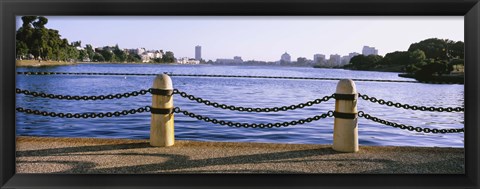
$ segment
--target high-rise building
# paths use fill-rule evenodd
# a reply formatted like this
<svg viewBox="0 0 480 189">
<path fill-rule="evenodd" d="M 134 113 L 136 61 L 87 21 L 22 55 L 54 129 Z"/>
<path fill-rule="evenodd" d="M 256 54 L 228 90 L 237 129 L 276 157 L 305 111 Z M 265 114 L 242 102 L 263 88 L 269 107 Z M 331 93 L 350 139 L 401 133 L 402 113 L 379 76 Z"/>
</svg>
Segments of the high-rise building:
<svg viewBox="0 0 480 189">
<path fill-rule="evenodd" d="M 331 54 L 330 57 L 329 62 L 330 66 L 336 66 L 340 65 L 341 61 L 341 56 L 337 54 Z"/>
<path fill-rule="evenodd" d="M 201 58 L 201 46 L 197 45 L 196 47 L 195 45 L 195 60 L 199 60 L 200 62 Z"/>
<path fill-rule="evenodd" d="M 286 51 L 285 53 L 281 55 L 281 59 L 280 62 L 289 63 L 291 62 L 291 57 Z"/>
<path fill-rule="evenodd" d="M 360 54 L 356 52 L 351 52 L 353 53 L 349 53 L 349 55 L 348 55 L 350 59 L 354 57 L 355 56 L 360 55 Z"/>
<path fill-rule="evenodd" d="M 365 56 L 372 55 L 378 55 L 378 50 L 373 47 L 365 46 L 364 46 L 362 50 L 362 54 Z"/>
<path fill-rule="evenodd" d="M 325 57 L 326 59 L 325 55 L 321 54 L 314 54 L 314 55 L 313 59 L 314 63 L 318 63 L 321 64 L 325 62 Z"/>
</svg>

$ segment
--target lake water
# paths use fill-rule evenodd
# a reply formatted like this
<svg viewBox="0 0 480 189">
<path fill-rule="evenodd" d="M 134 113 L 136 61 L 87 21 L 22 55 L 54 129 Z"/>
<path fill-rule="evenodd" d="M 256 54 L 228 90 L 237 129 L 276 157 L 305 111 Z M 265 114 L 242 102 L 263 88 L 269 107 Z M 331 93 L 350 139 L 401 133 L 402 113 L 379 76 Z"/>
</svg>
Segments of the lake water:
<svg viewBox="0 0 480 189">
<path fill-rule="evenodd" d="M 338 81 L 318 80 L 227 78 L 177 77 L 172 77 L 174 88 L 211 101 L 231 105 L 249 107 L 277 107 L 302 103 L 334 94 Z M 31 68 L 16 68 L 20 72 L 30 71 L 39 72 L 91 72 L 114 73 L 156 73 L 171 72 L 175 74 L 203 74 L 305 77 L 375 79 L 386 80 L 412 80 L 398 77 L 396 73 L 345 70 L 339 69 L 320 69 L 300 67 L 232 66 L 190 65 L 115 64 L 81 64 L 73 66 L 66 66 Z M 175 136 L 177 140 L 214 141 L 252 142 L 311 144 L 331 144 L 333 132 L 333 117 L 296 126 L 276 128 L 234 128 L 208 123 L 187 117 L 181 114 L 175 114 Z M 16 131 L 19 136 L 84 137 L 144 139 L 149 139 L 150 113 L 143 113 L 118 117 L 88 119 L 56 118 L 16 113 Z M 154 76 L 99 76 L 77 75 L 16 75 L 16 88 L 45 93 L 68 95 L 102 95 L 122 93 L 151 88 Z M 464 107 L 464 85 L 450 84 L 439 84 L 374 82 L 356 81 L 357 92 L 374 97 L 410 105 L 444 107 Z M 382 146 L 415 146 L 464 147 L 464 133 L 442 134 L 428 134 L 394 128 L 373 122 L 359 117 L 359 145 Z M 236 122 L 259 123 L 271 123 L 289 121 L 310 117 L 334 110 L 335 100 L 305 108 L 285 112 L 251 113 L 225 110 L 203 105 L 175 95 L 174 106 L 199 114 L 218 119 Z M 78 101 L 41 98 L 16 94 L 16 106 L 26 108 L 59 113 L 108 112 L 126 110 L 151 105 L 151 95 L 100 101 Z M 408 125 L 432 128 L 464 128 L 464 112 L 429 112 L 408 110 L 376 104 L 359 99 L 358 110 L 386 120 Z"/>
</svg>

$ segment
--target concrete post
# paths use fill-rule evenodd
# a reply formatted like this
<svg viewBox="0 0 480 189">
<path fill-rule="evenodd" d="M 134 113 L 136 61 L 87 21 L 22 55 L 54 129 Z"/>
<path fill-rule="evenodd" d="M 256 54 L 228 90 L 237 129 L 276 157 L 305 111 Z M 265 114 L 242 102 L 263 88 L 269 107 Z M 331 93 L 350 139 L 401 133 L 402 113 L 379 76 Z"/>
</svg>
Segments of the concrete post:
<svg viewBox="0 0 480 189">
<path fill-rule="evenodd" d="M 173 87 L 171 78 L 166 74 L 157 75 L 153 82 L 152 93 L 152 100 L 150 138 L 150 145 L 155 146 L 163 147 L 172 146 L 174 143 L 174 116 L 172 108 L 173 108 L 173 97 L 171 94 Z"/>
<path fill-rule="evenodd" d="M 358 126 L 357 105 L 358 93 L 357 93 L 355 84 L 352 80 L 348 79 L 341 79 L 337 85 L 336 91 L 336 95 L 334 127 L 333 146 L 333 150 L 341 152 L 356 152 L 359 150 L 358 143 Z"/>
</svg>

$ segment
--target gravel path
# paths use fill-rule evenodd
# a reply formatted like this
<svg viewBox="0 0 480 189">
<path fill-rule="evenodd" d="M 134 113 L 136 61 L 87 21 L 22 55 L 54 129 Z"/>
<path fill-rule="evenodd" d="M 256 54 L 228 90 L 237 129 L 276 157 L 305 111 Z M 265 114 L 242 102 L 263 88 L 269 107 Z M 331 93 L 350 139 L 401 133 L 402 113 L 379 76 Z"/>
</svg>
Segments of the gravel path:
<svg viewBox="0 0 480 189">
<path fill-rule="evenodd" d="M 122 174 L 145 173 L 262 173 L 272 174 L 317 173 L 385 173 L 400 174 L 404 173 L 441 174 L 464 174 L 465 154 L 463 148 L 393 147 L 360 146 L 360 151 L 356 153 L 341 153 L 333 151 L 329 145 L 244 143 L 214 142 L 178 141 L 171 147 L 151 147 L 147 140 L 109 139 L 17 137 L 17 173 L 87 173 Z"/>
</svg>

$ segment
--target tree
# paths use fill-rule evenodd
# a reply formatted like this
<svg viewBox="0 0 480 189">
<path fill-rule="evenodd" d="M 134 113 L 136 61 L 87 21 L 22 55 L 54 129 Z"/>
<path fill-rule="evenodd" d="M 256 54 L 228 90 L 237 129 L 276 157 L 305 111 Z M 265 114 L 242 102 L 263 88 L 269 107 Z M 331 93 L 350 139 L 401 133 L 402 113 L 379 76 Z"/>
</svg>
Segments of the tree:
<svg viewBox="0 0 480 189">
<path fill-rule="evenodd" d="M 26 43 L 22 41 L 18 41 L 17 39 L 16 45 L 17 43 L 16 48 L 16 53 L 18 58 L 22 59 L 28 55 L 28 52 L 29 50 Z"/>
<path fill-rule="evenodd" d="M 166 63 L 174 63 L 176 60 L 174 56 L 174 53 L 170 51 L 166 51 L 165 55 L 162 58 L 163 62 Z"/>
<path fill-rule="evenodd" d="M 24 16 L 21 18 L 23 22 L 21 27 L 17 30 L 16 37 L 17 48 L 16 50 L 18 57 L 21 57 L 29 54 L 33 55 L 35 59 L 50 60 L 76 60 L 79 56 L 79 52 L 75 49 L 73 45 L 80 45 L 80 41 L 69 45 L 67 39 L 62 39 L 58 31 L 56 30 L 46 28 L 45 26 L 48 22 L 47 18 L 40 16 Z"/>
<path fill-rule="evenodd" d="M 103 56 L 104 60 L 104 61 L 111 62 L 114 60 L 114 54 L 111 52 L 107 50 L 103 50 L 99 53 Z"/>
<path fill-rule="evenodd" d="M 127 58 L 127 62 L 141 62 L 141 57 L 137 54 L 128 54 Z"/>
<path fill-rule="evenodd" d="M 35 29 L 41 29 L 46 27 L 44 26 L 48 23 L 48 19 L 44 17 L 40 16 L 38 18 L 37 16 L 37 21 L 32 23 L 32 25 L 33 25 Z"/>
<path fill-rule="evenodd" d="M 406 65 L 410 64 L 411 60 L 410 59 L 411 53 L 407 51 L 394 51 L 396 52 L 388 53 L 387 53 L 381 62 L 382 65 Z"/>
<path fill-rule="evenodd" d="M 350 64 L 353 69 L 364 70 L 375 68 L 382 59 L 384 57 L 377 55 L 370 55 L 366 56 L 362 55 L 358 55 L 351 58 L 353 59 L 350 60 Z"/>
<path fill-rule="evenodd" d="M 87 44 L 86 47 L 86 51 L 88 56 L 90 60 L 93 60 L 94 58 L 95 53 L 91 45 L 89 44 Z"/>
<path fill-rule="evenodd" d="M 410 52 L 409 57 L 409 63 L 407 64 L 417 64 L 422 62 L 425 61 L 426 57 L 425 53 L 421 50 L 419 49 L 417 49 L 412 52 Z"/>
<path fill-rule="evenodd" d="M 429 64 L 422 66 L 420 70 L 418 70 L 415 74 L 416 78 L 417 78 L 421 80 L 426 79 L 430 77 L 434 74 L 436 74 L 440 75 L 440 76 L 448 71 L 447 69 L 447 65 L 442 63 L 436 62 L 435 63 Z"/>
<path fill-rule="evenodd" d="M 408 51 L 412 52 L 416 50 L 421 50 L 425 53 L 425 57 L 437 60 L 445 60 L 448 58 L 447 55 L 447 43 L 451 40 L 444 40 L 435 38 L 431 38 L 419 42 L 411 44 L 409 48 L 408 47 Z"/>
<path fill-rule="evenodd" d="M 99 53 L 95 53 L 92 58 L 92 61 L 97 62 L 104 62 L 105 60 L 105 58 Z"/>
<path fill-rule="evenodd" d="M 448 43 L 448 52 L 450 57 L 448 58 L 455 58 L 464 59 L 464 42 L 460 41 L 458 41 L 456 42 Z"/>
<path fill-rule="evenodd" d="M 118 43 L 114 48 L 113 52 L 115 56 L 116 60 L 115 61 L 121 62 L 125 62 L 127 59 L 127 55 L 124 51 L 119 48 Z"/>
</svg>

